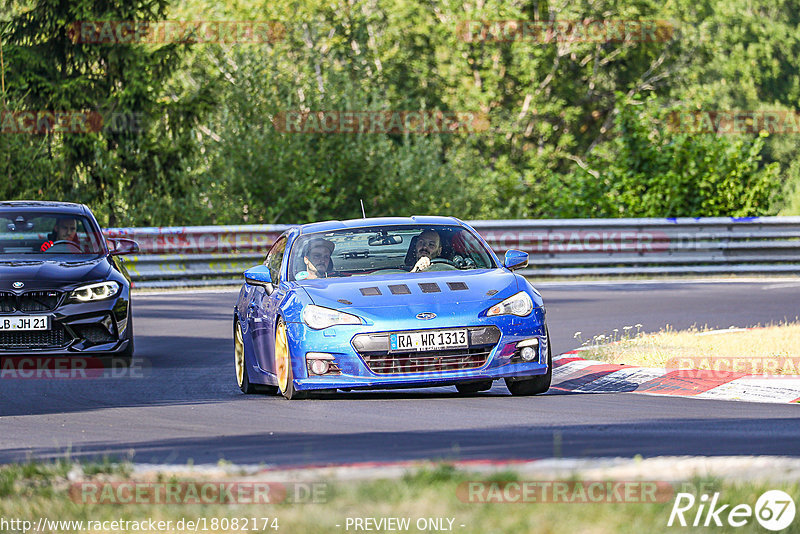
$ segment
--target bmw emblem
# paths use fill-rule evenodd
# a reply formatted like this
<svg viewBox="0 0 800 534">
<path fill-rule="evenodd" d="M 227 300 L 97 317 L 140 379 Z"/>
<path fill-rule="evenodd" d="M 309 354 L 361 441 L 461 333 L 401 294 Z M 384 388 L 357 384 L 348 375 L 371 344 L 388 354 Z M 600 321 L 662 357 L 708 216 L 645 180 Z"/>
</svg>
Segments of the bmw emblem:
<svg viewBox="0 0 800 534">
<path fill-rule="evenodd" d="M 12 287 L 15 289 L 21 289 L 23 288 L 25 284 L 22 282 L 17 281 L 12 284 Z"/>
<path fill-rule="evenodd" d="M 424 312 L 416 315 L 416 318 L 422 320 L 430 320 L 435 318 L 437 314 L 430 312 Z"/>
</svg>

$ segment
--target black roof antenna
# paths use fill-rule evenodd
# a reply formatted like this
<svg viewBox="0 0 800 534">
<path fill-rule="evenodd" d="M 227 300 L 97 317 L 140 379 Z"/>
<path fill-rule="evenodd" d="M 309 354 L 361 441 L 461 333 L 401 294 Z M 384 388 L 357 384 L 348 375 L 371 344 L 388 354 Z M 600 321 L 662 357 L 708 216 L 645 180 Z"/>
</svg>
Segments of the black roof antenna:
<svg viewBox="0 0 800 534">
<path fill-rule="evenodd" d="M 366 218 L 363 201 L 363 199 L 360 199 L 361 208 L 362 214 L 362 218 Z"/>
</svg>

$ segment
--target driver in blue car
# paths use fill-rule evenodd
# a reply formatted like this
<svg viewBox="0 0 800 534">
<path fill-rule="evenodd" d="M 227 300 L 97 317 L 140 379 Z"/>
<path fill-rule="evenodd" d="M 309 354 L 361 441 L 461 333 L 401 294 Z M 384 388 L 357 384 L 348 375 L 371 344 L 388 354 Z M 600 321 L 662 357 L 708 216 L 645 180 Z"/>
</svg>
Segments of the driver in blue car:
<svg viewBox="0 0 800 534">
<path fill-rule="evenodd" d="M 47 235 L 47 240 L 41 245 L 40 250 L 44 252 L 60 241 L 67 241 L 73 243 L 80 249 L 80 243 L 77 236 L 77 220 L 73 218 L 65 217 L 57 219 L 53 232 Z"/>
<path fill-rule="evenodd" d="M 414 253 L 416 262 L 410 272 L 420 272 L 428 269 L 431 265 L 431 261 L 439 256 L 442 250 L 441 243 L 441 239 L 438 233 L 433 230 L 425 230 L 417 236 Z"/>
<path fill-rule="evenodd" d="M 309 240 L 306 246 L 306 249 L 303 255 L 303 261 L 306 267 L 306 271 L 301 271 L 296 274 L 296 280 L 326 278 L 332 272 L 333 266 L 331 257 L 335 247 L 334 243 L 328 240 L 319 238 Z"/>
</svg>

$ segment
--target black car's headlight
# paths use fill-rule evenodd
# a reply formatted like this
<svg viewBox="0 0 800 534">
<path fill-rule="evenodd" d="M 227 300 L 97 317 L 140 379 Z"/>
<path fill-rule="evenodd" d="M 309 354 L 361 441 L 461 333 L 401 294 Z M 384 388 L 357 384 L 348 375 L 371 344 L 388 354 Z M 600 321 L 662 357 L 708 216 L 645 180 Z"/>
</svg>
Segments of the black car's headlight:
<svg viewBox="0 0 800 534">
<path fill-rule="evenodd" d="M 107 299 L 113 297 L 119 293 L 121 286 L 117 281 L 106 281 L 82 286 L 71 291 L 69 295 L 69 300 L 80 302 L 86 302 Z"/>
<path fill-rule="evenodd" d="M 363 324 L 359 317 L 332 309 L 314 305 L 307 305 L 303 311 L 303 320 L 306 325 L 313 329 L 323 329 L 331 326 L 345 324 Z"/>
<path fill-rule="evenodd" d="M 525 316 L 529 315 L 534 308 L 533 302 L 531 298 L 526 292 L 522 291 L 512 296 L 493 306 L 487 311 L 486 316 L 510 315 Z"/>
</svg>

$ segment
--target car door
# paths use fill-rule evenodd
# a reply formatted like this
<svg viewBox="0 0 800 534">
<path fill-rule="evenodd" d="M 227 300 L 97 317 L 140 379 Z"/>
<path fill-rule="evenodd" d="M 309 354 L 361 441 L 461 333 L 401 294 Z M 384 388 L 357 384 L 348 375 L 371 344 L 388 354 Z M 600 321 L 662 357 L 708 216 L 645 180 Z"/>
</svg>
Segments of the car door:
<svg viewBox="0 0 800 534">
<path fill-rule="evenodd" d="M 283 235 L 275 242 L 267 255 L 264 264 L 269 268 L 274 290 L 270 294 L 265 287 L 257 286 L 251 295 L 248 312 L 249 326 L 251 330 L 254 342 L 254 351 L 259 367 L 270 374 L 275 374 L 274 363 L 274 341 L 277 316 L 280 304 L 286 295 L 286 283 L 280 279 L 281 267 L 287 243 L 287 236 Z"/>
</svg>

